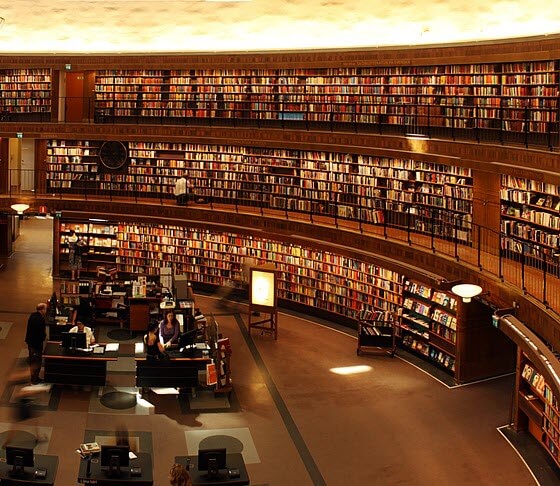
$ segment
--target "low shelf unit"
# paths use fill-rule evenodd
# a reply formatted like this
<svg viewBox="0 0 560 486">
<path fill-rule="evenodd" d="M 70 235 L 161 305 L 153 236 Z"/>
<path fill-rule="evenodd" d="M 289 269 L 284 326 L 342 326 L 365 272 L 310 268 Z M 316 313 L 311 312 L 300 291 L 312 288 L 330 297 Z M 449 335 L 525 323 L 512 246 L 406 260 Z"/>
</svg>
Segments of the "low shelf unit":
<svg viewBox="0 0 560 486">
<path fill-rule="evenodd" d="M 387 311 L 373 311 L 363 308 L 359 315 L 358 328 L 358 339 L 357 354 L 359 355 L 364 352 L 370 352 L 379 350 L 388 352 L 391 356 L 395 356 L 396 343 L 395 320 L 394 313 Z"/>
</svg>

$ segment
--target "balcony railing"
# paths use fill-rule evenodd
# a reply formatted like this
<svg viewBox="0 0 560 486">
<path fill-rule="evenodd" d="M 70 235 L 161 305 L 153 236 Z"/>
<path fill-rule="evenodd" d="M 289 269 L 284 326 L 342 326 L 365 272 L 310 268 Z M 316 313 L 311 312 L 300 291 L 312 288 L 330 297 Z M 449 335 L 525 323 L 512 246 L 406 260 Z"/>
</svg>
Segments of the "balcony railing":
<svg viewBox="0 0 560 486">
<path fill-rule="evenodd" d="M 321 204 L 312 205 L 313 211 L 299 211 L 295 208 L 274 208 L 260 204 L 251 205 L 248 200 L 236 198 L 215 201 L 206 195 L 199 207 L 240 213 L 259 214 L 296 222 L 308 221 L 314 224 L 326 225 L 404 242 L 412 247 L 422 248 L 476 267 L 481 271 L 492 274 L 538 300 L 560 315 L 560 253 L 544 253 L 538 245 L 510 236 L 498 233 L 488 228 L 458 218 L 442 219 L 441 214 L 436 211 L 429 214 L 386 212 L 382 222 L 363 221 L 361 208 L 357 206 L 353 212 L 325 212 Z M 9 173 L 7 188 L 0 196 L 6 200 L 5 208 L 13 202 L 27 201 L 31 206 L 36 198 L 49 198 L 52 202 L 50 209 L 56 208 L 56 201 L 60 199 L 102 201 L 115 201 L 157 204 L 165 206 L 176 205 L 173 194 L 161 192 L 158 197 L 140 190 L 121 192 L 116 196 L 110 191 L 101 191 L 86 187 L 71 194 L 62 190 L 39 194 L 35 189 L 23 185 L 24 181 L 45 180 L 47 174 L 36 174 L 32 171 L 14 170 Z M 508 248 L 520 247 L 522 252 L 515 252 Z M 194 194 L 205 188 L 193 187 Z M 193 200 L 192 205 L 200 204 Z"/>
<path fill-rule="evenodd" d="M 112 102 L 105 106 L 96 103 L 94 98 L 62 97 L 59 103 L 60 108 L 57 119 L 49 112 L 25 113 L 14 113 L 7 111 L 0 113 L 0 129 L 3 122 L 58 122 L 63 123 L 206 126 L 219 126 L 293 129 L 368 133 L 405 136 L 409 134 L 431 138 L 474 141 L 478 143 L 494 143 L 541 147 L 552 151 L 560 149 L 560 116 L 557 108 L 521 106 L 512 99 L 511 106 L 504 102 L 501 106 L 481 106 L 474 104 L 444 104 L 436 105 L 418 95 L 415 102 L 405 102 L 400 99 L 390 103 L 373 103 L 364 101 L 351 103 L 332 103 L 327 95 L 313 95 L 319 99 L 310 103 L 303 94 L 288 103 L 273 99 L 262 101 L 248 101 L 245 95 L 234 93 L 229 95 L 227 102 L 212 100 L 171 101 L 161 100 L 150 102 L 135 101 L 127 103 L 127 108 L 116 108 Z"/>
</svg>

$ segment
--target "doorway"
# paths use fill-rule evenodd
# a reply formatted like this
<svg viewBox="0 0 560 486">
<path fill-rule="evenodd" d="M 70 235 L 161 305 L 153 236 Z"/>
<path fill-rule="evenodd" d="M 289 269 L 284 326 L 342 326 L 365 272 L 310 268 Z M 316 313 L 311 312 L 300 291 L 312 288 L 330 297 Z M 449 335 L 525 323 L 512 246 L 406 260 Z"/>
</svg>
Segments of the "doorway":
<svg viewBox="0 0 560 486">
<path fill-rule="evenodd" d="M 30 193 L 35 192 L 35 139 L 30 139 L 10 138 L 8 142 L 8 185 L 11 194 Z"/>
<path fill-rule="evenodd" d="M 66 99 L 65 122 L 82 122 L 84 115 L 84 72 L 68 72 L 66 75 Z"/>
</svg>

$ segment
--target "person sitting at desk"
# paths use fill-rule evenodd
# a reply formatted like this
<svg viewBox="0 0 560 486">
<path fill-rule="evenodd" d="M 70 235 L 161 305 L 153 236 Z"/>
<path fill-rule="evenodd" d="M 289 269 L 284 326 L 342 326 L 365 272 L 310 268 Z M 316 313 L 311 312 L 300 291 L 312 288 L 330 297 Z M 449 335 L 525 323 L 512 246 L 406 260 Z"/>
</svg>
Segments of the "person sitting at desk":
<svg viewBox="0 0 560 486">
<path fill-rule="evenodd" d="M 148 326 L 147 333 L 144 337 L 144 341 L 146 348 L 146 353 L 148 358 L 156 359 L 160 359 L 164 355 L 165 349 L 163 345 L 160 341 L 158 335 L 158 331 L 159 325 L 155 322 L 151 322 Z"/>
<path fill-rule="evenodd" d="M 178 341 L 180 326 L 179 322 L 175 315 L 174 311 L 166 311 L 165 319 L 160 322 L 159 329 L 159 338 L 160 342 L 165 348 L 169 348 L 172 344 L 176 344 Z"/>
<path fill-rule="evenodd" d="M 181 464 L 175 463 L 171 468 L 169 475 L 170 486 L 193 486 L 192 480 L 190 475 L 187 469 Z"/>
<path fill-rule="evenodd" d="M 95 342 L 95 338 L 92 329 L 84 324 L 83 322 L 79 321 L 77 321 L 75 326 L 71 328 L 69 332 L 74 333 L 81 332 L 85 332 L 86 336 L 86 341 L 88 349 L 92 344 L 96 343 Z"/>
</svg>

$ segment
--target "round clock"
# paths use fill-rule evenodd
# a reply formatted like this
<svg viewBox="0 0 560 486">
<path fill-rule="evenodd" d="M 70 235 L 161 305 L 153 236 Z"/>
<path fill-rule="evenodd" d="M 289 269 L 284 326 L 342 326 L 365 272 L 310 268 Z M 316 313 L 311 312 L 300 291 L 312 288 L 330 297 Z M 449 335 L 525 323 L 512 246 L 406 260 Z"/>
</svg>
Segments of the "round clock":
<svg viewBox="0 0 560 486">
<path fill-rule="evenodd" d="M 100 161 L 104 167 L 110 170 L 117 170 L 124 167 L 128 159 L 128 151 L 126 146 L 122 142 L 116 141 L 106 141 L 100 146 L 99 153 Z"/>
</svg>

